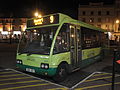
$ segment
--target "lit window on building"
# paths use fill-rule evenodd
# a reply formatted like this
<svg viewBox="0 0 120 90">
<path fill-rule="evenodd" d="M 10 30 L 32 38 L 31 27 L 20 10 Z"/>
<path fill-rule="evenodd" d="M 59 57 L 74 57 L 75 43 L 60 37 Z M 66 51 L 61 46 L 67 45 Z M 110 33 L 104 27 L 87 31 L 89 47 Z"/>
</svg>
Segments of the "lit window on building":
<svg viewBox="0 0 120 90">
<path fill-rule="evenodd" d="M 105 27 L 108 31 L 109 29 L 109 25 L 106 25 Z"/>
</svg>

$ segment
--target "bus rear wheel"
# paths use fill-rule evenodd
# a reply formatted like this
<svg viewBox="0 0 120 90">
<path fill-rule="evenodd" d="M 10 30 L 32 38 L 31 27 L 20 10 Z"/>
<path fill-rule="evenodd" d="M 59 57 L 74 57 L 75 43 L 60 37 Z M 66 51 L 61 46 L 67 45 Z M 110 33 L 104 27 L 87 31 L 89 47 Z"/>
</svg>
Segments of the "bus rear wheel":
<svg viewBox="0 0 120 90">
<path fill-rule="evenodd" d="M 56 82 L 60 82 L 64 80 L 65 80 L 65 79 L 67 76 L 67 65 L 65 64 L 60 64 L 57 69 L 57 73 L 56 74 L 53 78 Z"/>
</svg>

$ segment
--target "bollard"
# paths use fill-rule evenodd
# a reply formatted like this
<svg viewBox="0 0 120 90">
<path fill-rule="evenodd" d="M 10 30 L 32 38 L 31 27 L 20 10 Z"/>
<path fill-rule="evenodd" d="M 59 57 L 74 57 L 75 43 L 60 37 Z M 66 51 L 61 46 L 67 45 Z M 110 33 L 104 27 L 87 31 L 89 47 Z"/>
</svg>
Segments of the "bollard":
<svg viewBox="0 0 120 90">
<path fill-rule="evenodd" d="M 112 90 L 114 90 L 114 86 L 115 78 L 115 63 L 117 56 L 116 58 L 118 50 L 116 49 L 114 49 L 113 61 L 112 74 L 112 87 L 111 85 Z"/>
</svg>

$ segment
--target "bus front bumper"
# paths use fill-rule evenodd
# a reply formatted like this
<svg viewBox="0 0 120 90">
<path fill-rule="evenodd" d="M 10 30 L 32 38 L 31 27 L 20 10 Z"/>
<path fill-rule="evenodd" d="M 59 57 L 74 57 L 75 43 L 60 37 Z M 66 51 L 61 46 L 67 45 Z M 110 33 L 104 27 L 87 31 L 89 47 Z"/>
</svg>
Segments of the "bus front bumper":
<svg viewBox="0 0 120 90">
<path fill-rule="evenodd" d="M 38 67 L 28 66 L 29 65 L 16 64 L 17 68 L 19 68 L 21 70 L 33 73 L 39 74 L 40 75 L 53 76 L 56 74 L 56 70 L 58 70 L 56 68 L 42 69 Z"/>
</svg>

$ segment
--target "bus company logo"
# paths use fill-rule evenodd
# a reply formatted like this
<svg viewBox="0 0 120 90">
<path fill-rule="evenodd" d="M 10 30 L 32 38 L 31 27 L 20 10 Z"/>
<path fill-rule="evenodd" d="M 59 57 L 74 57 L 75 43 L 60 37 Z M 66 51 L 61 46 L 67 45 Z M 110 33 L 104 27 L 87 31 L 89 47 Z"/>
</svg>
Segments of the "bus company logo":
<svg viewBox="0 0 120 90">
<path fill-rule="evenodd" d="M 32 58 L 27 58 L 27 60 L 32 61 L 36 61 Z"/>
</svg>

